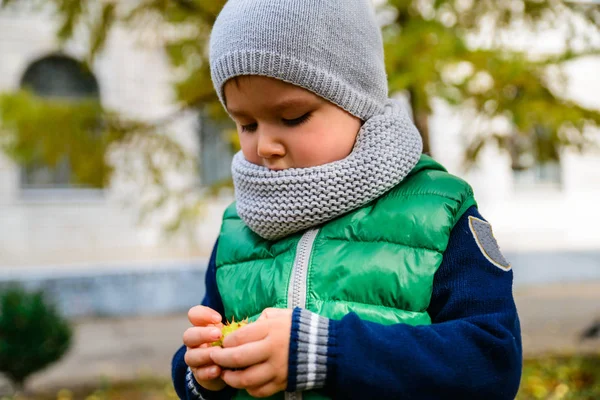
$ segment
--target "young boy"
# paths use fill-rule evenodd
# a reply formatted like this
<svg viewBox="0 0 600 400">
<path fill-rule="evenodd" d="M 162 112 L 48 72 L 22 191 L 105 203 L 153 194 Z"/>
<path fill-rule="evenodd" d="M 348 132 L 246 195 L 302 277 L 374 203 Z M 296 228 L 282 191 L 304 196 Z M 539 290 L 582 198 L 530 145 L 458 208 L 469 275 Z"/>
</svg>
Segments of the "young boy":
<svg viewBox="0 0 600 400">
<path fill-rule="evenodd" d="M 514 399 L 519 385 L 521 370 L 521 345 L 519 323 L 512 295 L 512 271 L 498 248 L 489 224 L 479 214 L 470 186 L 447 172 L 431 158 L 421 155 L 422 145 L 419 133 L 399 105 L 388 99 L 381 35 L 368 0 L 229 0 L 215 23 L 210 42 L 210 63 L 213 82 L 223 104 L 237 125 L 242 150 L 231 163 L 237 201 L 225 213 L 220 235 L 211 257 L 206 276 L 206 295 L 201 305 L 188 311 L 192 327 L 183 334 L 184 346 L 175 354 L 172 365 L 174 386 L 181 399 L 212 399 L 256 397 L 291 398 Z M 221 337 L 222 321 L 247 318 L 254 322 L 225 337 L 222 348 L 209 345 Z"/>
</svg>

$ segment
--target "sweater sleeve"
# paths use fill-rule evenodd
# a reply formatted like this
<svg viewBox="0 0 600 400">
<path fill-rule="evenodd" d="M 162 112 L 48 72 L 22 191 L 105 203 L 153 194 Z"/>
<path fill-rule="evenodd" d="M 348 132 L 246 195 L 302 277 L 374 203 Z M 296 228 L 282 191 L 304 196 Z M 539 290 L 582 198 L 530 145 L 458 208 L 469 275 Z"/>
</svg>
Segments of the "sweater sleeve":
<svg viewBox="0 0 600 400">
<path fill-rule="evenodd" d="M 175 390 L 179 398 L 183 400 L 222 400 L 231 399 L 236 390 L 229 387 L 217 392 L 210 391 L 200 386 L 196 381 L 193 374 L 185 362 L 184 358 L 186 351 L 186 345 L 179 347 L 172 360 L 172 379 Z M 210 258 L 205 277 L 206 292 L 203 300 L 201 304 L 211 308 L 220 313 L 224 321 L 224 309 L 221 297 L 218 290 L 216 279 L 216 256 L 217 242 L 214 247 Z"/>
<path fill-rule="evenodd" d="M 461 218 L 452 231 L 442 263 L 435 276 L 432 297 L 428 311 L 432 320 L 432 325 L 414 327 L 404 324 L 384 325 L 362 320 L 353 312 L 339 320 L 331 320 L 298 308 L 293 313 L 290 345 L 288 391 L 319 389 L 331 396 L 350 399 L 379 398 L 425 399 L 460 398 L 514 399 L 519 386 L 522 364 L 522 353 L 519 321 L 512 293 L 512 271 L 493 259 L 504 261 L 491 234 L 487 238 L 487 249 L 498 250 L 491 257 L 470 226 L 470 216 L 485 224 L 476 208 L 472 207 Z"/>
</svg>

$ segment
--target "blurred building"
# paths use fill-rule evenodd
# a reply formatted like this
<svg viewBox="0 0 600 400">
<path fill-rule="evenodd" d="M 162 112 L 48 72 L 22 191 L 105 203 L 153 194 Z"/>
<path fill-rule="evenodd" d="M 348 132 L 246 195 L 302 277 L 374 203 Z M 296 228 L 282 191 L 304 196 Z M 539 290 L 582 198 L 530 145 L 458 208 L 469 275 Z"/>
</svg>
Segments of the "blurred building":
<svg viewBox="0 0 600 400">
<path fill-rule="evenodd" d="M 231 199 L 231 194 L 206 200 L 203 220 L 196 230 L 196 243 L 190 243 L 187 236 L 165 241 L 160 217 L 140 225 L 136 213 L 124 206 L 124 197 L 136 197 L 135 188 L 124 188 L 118 180 L 103 190 L 73 186 L 68 165 L 62 164 L 54 170 L 41 165 L 23 169 L 0 152 L 0 284 L 17 280 L 33 287 L 41 287 L 51 293 L 65 313 L 72 316 L 96 314 L 113 315 L 180 311 L 201 300 L 203 293 L 203 269 L 219 229 L 220 215 Z M 56 34 L 58 21 L 42 11 L 14 6 L 0 11 L 0 92 L 14 91 L 26 84 L 35 91 L 47 95 L 98 96 L 103 107 L 138 120 L 156 121 L 175 112 L 171 82 L 172 76 L 166 58 L 159 48 L 121 29 L 115 29 L 108 38 L 106 48 L 91 66 L 91 74 L 83 73 L 79 67 L 85 54 L 85 43 L 71 42 L 60 52 Z M 197 115 L 181 115 L 167 128 L 185 148 L 192 152 L 204 154 L 202 180 L 209 184 L 229 175 L 230 150 L 215 133 L 203 135 L 201 152 L 199 129 L 216 130 L 208 121 L 199 121 Z M 196 175 L 179 178 L 197 180 Z"/>
<path fill-rule="evenodd" d="M 0 280 L 23 280 L 52 289 L 70 315 L 163 312 L 184 309 L 186 304 L 200 301 L 202 293 L 202 268 L 218 233 L 221 214 L 232 198 L 230 194 L 207 200 L 205 217 L 198 227 L 195 244 L 162 241 L 160 224 L 138 225 L 134 214 L 119 202 L 119 183 L 103 190 L 70 186 L 68 164 L 52 172 L 40 165 L 25 170 L 0 153 Z M 491 147 L 485 149 L 479 163 L 469 172 L 461 167 L 466 137 L 461 134 L 463 119 L 439 103 L 430 125 L 433 155 L 452 172 L 464 177 L 474 186 L 482 214 L 490 221 L 502 248 L 513 261 L 519 282 L 530 283 L 574 279 L 600 278 L 600 209 L 596 205 L 600 195 L 600 153 L 594 149 L 583 155 L 565 150 L 559 165 L 546 166 L 533 164 L 524 170 L 515 170 L 509 155 Z M 103 106 L 142 120 L 154 121 L 173 112 L 172 73 L 160 48 L 139 44 L 138 39 L 118 28 L 110 35 L 105 49 L 94 62 L 90 76 L 73 73 L 84 54 L 84 43 L 71 43 L 60 54 L 55 34 L 57 21 L 47 15 L 10 9 L 0 11 L 0 92 L 17 90 L 26 82 L 42 90 L 69 90 L 99 97 Z M 216 130 L 207 120 L 201 121 L 194 115 L 184 115 L 174 121 L 170 130 L 186 148 L 201 155 L 203 182 L 210 183 L 227 176 L 230 153 L 217 135 L 199 135 L 199 129 Z M 600 108 L 599 58 L 571 63 L 568 70 L 572 80 L 568 95 L 589 107 Z M 192 297 L 182 298 L 184 291 Z"/>
<path fill-rule="evenodd" d="M 210 251 L 217 227 L 217 219 L 207 221 L 208 232 L 199 236 L 206 239 L 194 247 L 177 244 L 162 245 L 159 225 L 139 226 L 131 210 L 124 210 L 115 186 L 102 190 L 77 187 L 71 184 L 68 165 L 61 164 L 55 171 L 38 164 L 33 168 L 22 168 L 0 154 L 0 219 L 2 226 L 0 233 L 0 266 L 84 263 L 89 264 L 123 261 L 187 258 L 191 256 L 203 256 Z M 84 74 L 79 65 L 84 53 L 79 43 L 70 43 L 64 52 L 58 52 L 59 46 L 55 37 L 57 22 L 41 13 L 17 11 L 13 9 L 0 11 L 0 92 L 12 91 L 26 85 L 43 94 L 78 95 L 98 96 L 104 107 L 136 119 L 154 121 L 171 114 L 175 109 L 171 87 L 172 74 L 161 51 L 148 45 L 140 45 L 140 39 L 118 29 L 110 36 L 106 49 L 93 64 L 91 75 Z M 168 128 L 186 148 L 193 152 L 199 151 L 198 131 L 201 125 L 195 116 L 181 116 Z M 203 171 L 214 171 L 202 177 L 209 183 L 229 172 L 227 151 L 219 153 L 214 135 L 203 138 L 212 142 L 206 143 L 207 164 Z M 216 213 L 207 212 L 208 218 Z"/>
</svg>

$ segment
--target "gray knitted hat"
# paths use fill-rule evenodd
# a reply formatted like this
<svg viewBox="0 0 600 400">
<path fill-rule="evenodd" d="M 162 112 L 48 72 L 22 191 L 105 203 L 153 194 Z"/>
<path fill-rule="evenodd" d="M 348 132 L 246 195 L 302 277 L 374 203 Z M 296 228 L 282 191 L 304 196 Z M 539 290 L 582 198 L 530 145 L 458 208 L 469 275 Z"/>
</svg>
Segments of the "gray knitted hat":
<svg viewBox="0 0 600 400">
<path fill-rule="evenodd" d="M 213 83 L 221 101 L 224 105 L 223 86 L 228 79 L 242 75 L 262 75 L 279 79 L 307 89 L 337 105 L 363 120 L 382 112 L 387 99 L 388 91 L 384 62 L 381 32 L 376 22 L 373 8 L 369 0 L 229 0 L 215 21 L 210 40 L 210 64 Z"/>
</svg>

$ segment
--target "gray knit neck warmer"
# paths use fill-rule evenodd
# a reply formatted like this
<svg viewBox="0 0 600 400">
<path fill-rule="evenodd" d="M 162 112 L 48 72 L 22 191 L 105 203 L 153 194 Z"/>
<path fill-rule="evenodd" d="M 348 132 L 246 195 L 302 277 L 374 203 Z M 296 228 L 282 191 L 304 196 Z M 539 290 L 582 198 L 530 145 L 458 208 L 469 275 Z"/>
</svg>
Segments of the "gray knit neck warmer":
<svg viewBox="0 0 600 400">
<path fill-rule="evenodd" d="M 419 160 L 422 150 L 422 141 L 420 135 L 412 122 L 396 101 L 389 100 L 383 112 L 368 119 L 359 132 L 353 151 L 345 159 L 319 166 L 307 168 L 298 168 L 276 171 L 248 162 L 240 152 L 233 157 L 232 170 L 238 214 L 250 229 L 265 239 L 274 240 L 323 223 L 360 207 L 384 194 L 403 180 Z"/>
</svg>

